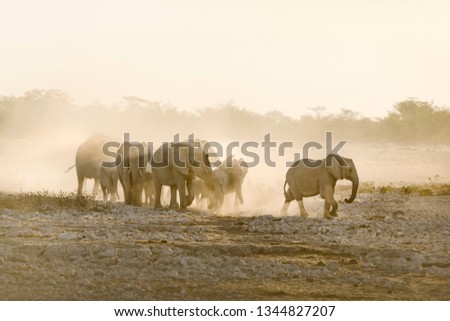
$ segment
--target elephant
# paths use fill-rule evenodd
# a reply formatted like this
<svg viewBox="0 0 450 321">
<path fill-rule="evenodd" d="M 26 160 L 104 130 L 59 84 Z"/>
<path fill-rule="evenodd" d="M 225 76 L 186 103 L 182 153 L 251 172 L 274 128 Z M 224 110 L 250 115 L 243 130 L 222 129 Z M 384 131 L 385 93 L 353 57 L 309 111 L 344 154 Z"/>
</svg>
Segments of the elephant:
<svg viewBox="0 0 450 321">
<path fill-rule="evenodd" d="M 242 186 L 245 178 L 248 172 L 248 166 L 246 162 L 241 159 L 237 160 L 231 156 L 221 163 L 219 167 L 213 171 L 213 174 L 210 178 L 203 181 L 203 186 L 201 186 L 201 197 L 209 200 L 208 208 L 211 210 L 220 211 L 223 205 L 225 195 L 231 193 L 235 192 L 235 200 L 234 204 L 235 208 L 244 203 L 242 192 Z"/>
<path fill-rule="evenodd" d="M 153 180 L 153 176 L 151 172 L 146 171 L 144 177 L 144 190 L 145 204 L 147 204 L 151 207 L 153 207 L 155 202 L 155 188 Z"/>
<path fill-rule="evenodd" d="M 103 194 L 103 199 L 105 202 L 109 200 L 109 201 L 114 202 L 119 199 L 120 199 L 118 193 L 117 187 L 118 181 L 118 172 L 117 167 L 109 167 L 99 166 L 98 171 L 98 176 L 100 184 Z"/>
<path fill-rule="evenodd" d="M 346 179 L 352 181 L 352 190 L 350 198 L 345 200 L 346 203 L 352 203 L 356 197 L 359 184 L 359 178 L 356 168 L 352 159 L 342 157 L 336 154 L 331 154 L 322 160 L 316 160 L 304 159 L 297 161 L 288 169 L 284 186 L 285 201 L 281 210 L 281 215 L 286 215 L 290 202 L 295 199 L 298 203 L 301 216 L 306 218 L 308 215 L 303 203 L 303 198 L 314 196 L 320 194 L 321 198 L 325 200 L 324 212 L 323 216 L 329 219 L 337 216 L 337 210 L 338 206 L 334 196 L 335 185 L 338 179 Z M 288 189 L 286 192 L 286 185 L 288 185 Z"/>
<path fill-rule="evenodd" d="M 224 186 L 225 193 L 235 192 L 235 208 L 239 205 L 243 205 L 244 201 L 242 193 L 242 186 L 245 178 L 248 172 L 248 164 L 242 159 L 236 160 L 229 156 L 226 161 L 219 166 L 218 170 L 222 171 L 227 175 L 224 179 L 225 183 L 225 188 Z"/>
<path fill-rule="evenodd" d="M 107 158 L 103 152 L 103 145 L 110 139 L 106 136 L 101 134 L 96 134 L 86 139 L 77 149 L 75 162 L 78 184 L 77 194 L 81 196 L 83 192 L 84 179 L 94 179 L 94 185 L 92 193 L 95 195 L 97 193 L 99 186 L 98 169 L 103 160 L 107 160 Z M 67 170 L 68 172 L 73 166 Z"/>
<path fill-rule="evenodd" d="M 184 209 L 192 204 L 194 198 L 193 191 L 193 180 L 196 176 L 203 179 L 209 178 L 212 174 L 211 166 L 208 154 L 205 149 L 195 142 L 182 142 L 178 143 L 163 143 L 155 152 L 151 160 L 151 165 L 155 190 L 155 208 L 161 208 L 161 190 L 163 185 L 170 187 L 171 194 L 169 207 L 173 208 L 179 208 Z M 177 190 L 179 196 L 180 204 L 177 203 Z"/>
<path fill-rule="evenodd" d="M 140 206 L 142 205 L 142 196 L 144 189 L 144 180 L 148 162 L 151 157 L 151 150 L 148 149 L 148 145 L 144 143 L 130 142 L 124 142 L 119 148 L 117 155 L 116 162 L 119 180 L 122 186 L 124 193 L 125 204 L 129 205 Z"/>
</svg>

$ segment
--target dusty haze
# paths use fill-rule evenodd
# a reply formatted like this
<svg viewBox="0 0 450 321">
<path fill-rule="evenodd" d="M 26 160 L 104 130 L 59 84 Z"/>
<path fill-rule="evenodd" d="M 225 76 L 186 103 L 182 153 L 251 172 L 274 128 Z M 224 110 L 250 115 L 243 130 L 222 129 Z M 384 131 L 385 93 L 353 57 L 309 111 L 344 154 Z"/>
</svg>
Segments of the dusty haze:
<svg viewBox="0 0 450 321">
<path fill-rule="evenodd" d="M 108 106 L 100 105 L 78 106 L 73 104 L 68 94 L 55 90 L 32 90 L 19 97 L 2 97 L 3 116 L 2 121 L 0 160 L 2 164 L 0 190 L 11 192 L 25 192 L 47 190 L 53 192 L 63 191 L 72 192 L 76 190 L 76 170 L 64 173 L 67 168 L 74 164 L 76 149 L 88 137 L 96 133 L 106 134 L 114 141 L 122 142 L 124 133 L 130 133 L 131 140 L 153 142 L 156 148 L 164 141 L 172 141 L 175 134 L 179 134 L 182 140 L 193 134 L 198 138 L 221 143 L 224 149 L 232 142 L 244 143 L 250 141 L 258 143 L 260 147 L 248 149 L 259 154 L 260 163 L 250 169 L 243 188 L 245 203 L 241 210 L 259 213 L 278 211 L 283 201 L 283 186 L 287 162 L 294 159 L 294 152 L 302 152 L 302 146 L 309 141 L 317 141 L 324 145 L 322 150 L 311 149 L 309 157 L 316 158 L 325 157 L 325 131 L 333 132 L 332 148 L 340 141 L 348 141 L 338 153 L 344 156 L 353 158 L 358 169 L 361 181 L 367 183 L 400 185 L 433 182 L 441 183 L 448 182 L 450 175 L 449 160 L 450 152 L 446 140 L 448 136 L 440 137 L 441 131 L 436 131 L 436 138 L 429 135 L 420 144 L 412 134 L 418 131 L 411 125 L 403 126 L 412 132 L 410 141 L 405 141 L 401 133 L 392 132 L 389 136 L 382 136 L 383 126 L 389 129 L 389 124 L 400 115 L 399 125 L 407 121 L 425 126 L 423 130 L 430 132 L 429 127 L 437 128 L 435 123 L 424 123 L 425 115 L 410 120 L 399 112 L 406 106 L 406 111 L 428 110 L 431 116 L 441 111 L 448 116 L 448 110 L 430 106 L 425 102 L 407 100 L 397 105 L 391 116 L 375 121 L 344 111 L 340 114 L 317 115 L 293 119 L 277 112 L 261 115 L 230 104 L 191 112 L 184 112 L 172 106 L 148 101 L 135 97 L 126 97 L 119 103 Z M 271 134 L 271 140 L 278 144 L 271 149 L 270 158 L 277 164 L 274 168 L 265 163 L 262 143 L 266 134 Z M 294 147 L 286 150 L 285 156 L 279 155 L 278 145 L 290 141 Z M 249 162 L 253 159 L 242 154 L 240 149 L 233 149 L 232 154 Z M 309 206 L 316 207 L 313 212 L 320 212 L 321 203 L 311 199 Z M 232 199 L 226 201 L 226 210 L 231 210 Z M 448 130 L 448 121 L 444 121 L 440 130 Z M 93 182 L 88 180 L 87 189 L 91 190 Z M 340 181 L 338 185 L 350 185 L 350 182 Z M 374 127 L 370 133 L 366 131 L 367 127 Z M 297 210 L 293 205 L 291 211 Z M 396 124 L 393 128 L 402 127 Z"/>
</svg>

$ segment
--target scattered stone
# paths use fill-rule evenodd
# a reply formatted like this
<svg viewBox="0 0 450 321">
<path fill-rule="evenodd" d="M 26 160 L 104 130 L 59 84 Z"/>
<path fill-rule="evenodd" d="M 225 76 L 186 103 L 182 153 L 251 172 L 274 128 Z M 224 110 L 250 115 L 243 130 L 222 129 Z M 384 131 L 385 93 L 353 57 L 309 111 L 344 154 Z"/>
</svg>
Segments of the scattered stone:
<svg viewBox="0 0 450 321">
<path fill-rule="evenodd" d="M 392 215 L 394 217 L 402 216 L 407 215 L 401 210 L 397 210 L 393 212 Z"/>
<path fill-rule="evenodd" d="M 58 235 L 58 239 L 63 240 L 73 240 L 78 239 L 78 235 L 76 233 L 68 232 L 66 233 L 62 233 Z"/>
<path fill-rule="evenodd" d="M 1 286 L 0 299 L 13 300 L 34 300 L 38 299 L 61 300 L 151 300 L 234 299 L 241 298 L 261 299 L 322 298 L 354 299 L 361 295 L 363 299 L 449 300 L 448 281 L 450 275 L 448 261 L 448 198 L 422 199 L 399 203 L 387 196 L 382 200 L 376 195 L 363 195 L 364 200 L 342 208 L 342 215 L 335 221 L 326 221 L 322 217 L 303 219 L 299 216 L 275 218 L 270 215 L 256 217 L 251 213 L 243 213 L 246 217 L 220 216 L 188 211 L 158 211 L 147 208 L 128 207 L 118 203 L 102 213 L 91 211 L 81 212 L 71 209 L 45 214 L 41 212 L 0 209 L 0 282 Z M 407 219 L 393 219 L 406 214 L 394 212 L 399 208 L 408 213 Z M 320 213 L 324 205 L 321 200 L 315 212 Z M 341 291 L 345 287 L 356 288 L 352 291 Z"/>
<path fill-rule="evenodd" d="M 339 264 L 336 262 L 329 262 L 326 266 L 329 271 L 331 272 L 335 272 L 340 270 Z"/>
<path fill-rule="evenodd" d="M 103 251 L 99 251 L 97 254 L 98 257 L 101 258 L 109 258 L 113 257 L 117 255 L 117 250 L 111 247 Z"/>
<path fill-rule="evenodd" d="M 72 214 L 69 213 L 65 211 L 61 212 L 60 215 L 61 219 L 65 220 L 66 219 L 70 219 L 72 218 Z"/>
<path fill-rule="evenodd" d="M 359 263 L 357 259 L 351 259 L 347 262 L 350 264 L 358 264 Z"/>
</svg>

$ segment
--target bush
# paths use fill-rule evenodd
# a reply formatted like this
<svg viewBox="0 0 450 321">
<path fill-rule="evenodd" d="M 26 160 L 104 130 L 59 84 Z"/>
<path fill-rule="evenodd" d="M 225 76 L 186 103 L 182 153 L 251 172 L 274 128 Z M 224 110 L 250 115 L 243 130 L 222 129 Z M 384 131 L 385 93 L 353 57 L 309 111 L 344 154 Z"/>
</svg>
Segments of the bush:
<svg viewBox="0 0 450 321">
<path fill-rule="evenodd" d="M 102 210 L 98 205 L 94 196 L 79 196 L 75 193 L 60 192 L 56 194 L 45 191 L 38 191 L 38 192 L 15 194 L 1 195 L 0 197 L 4 208 L 15 210 L 35 211 L 42 212 L 56 212 L 67 209 L 76 209 L 82 211 L 95 211 Z"/>
</svg>

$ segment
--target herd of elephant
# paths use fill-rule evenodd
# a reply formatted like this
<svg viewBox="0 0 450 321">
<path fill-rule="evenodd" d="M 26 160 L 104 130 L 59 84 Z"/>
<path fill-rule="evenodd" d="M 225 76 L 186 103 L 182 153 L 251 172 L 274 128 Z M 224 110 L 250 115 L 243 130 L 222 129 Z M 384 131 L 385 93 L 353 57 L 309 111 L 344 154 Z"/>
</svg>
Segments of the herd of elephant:
<svg viewBox="0 0 450 321">
<path fill-rule="evenodd" d="M 113 161 L 106 156 L 103 149 L 105 144 L 111 140 L 106 136 L 98 134 L 90 137 L 77 148 L 75 164 L 78 181 L 78 195 L 82 196 L 85 179 L 95 179 L 93 194 L 101 187 L 104 201 L 114 202 L 120 198 L 118 194 L 118 181 L 121 185 L 124 193 L 124 202 L 129 205 L 140 206 L 144 204 L 157 209 L 162 208 L 161 196 L 164 185 L 170 187 L 170 200 L 169 207 L 184 209 L 192 204 L 195 198 L 197 207 L 207 206 L 210 211 L 218 213 L 222 210 L 225 194 L 235 193 L 235 207 L 244 203 L 242 188 L 244 180 L 248 172 L 248 164 L 243 160 L 231 156 L 222 162 L 216 160 L 214 171 L 205 141 L 169 143 L 164 143 L 154 152 L 148 149 L 148 144 L 124 142 L 120 146 Z M 314 161 L 306 159 L 295 162 L 287 171 L 284 189 L 285 201 L 281 210 L 281 215 L 286 215 L 290 202 L 297 200 L 302 218 L 309 216 L 303 204 L 303 198 L 318 195 L 325 200 L 324 217 L 331 218 L 337 215 L 337 203 L 334 197 L 335 182 L 340 179 L 349 179 L 352 183 L 352 194 L 345 202 L 350 203 L 355 199 L 358 190 L 359 180 L 355 165 L 351 159 L 332 154 L 323 160 Z"/>
</svg>

